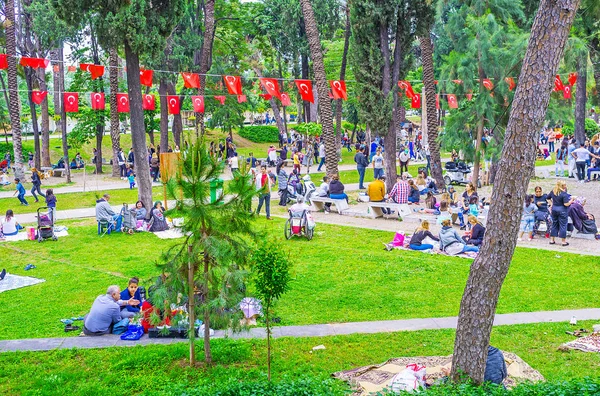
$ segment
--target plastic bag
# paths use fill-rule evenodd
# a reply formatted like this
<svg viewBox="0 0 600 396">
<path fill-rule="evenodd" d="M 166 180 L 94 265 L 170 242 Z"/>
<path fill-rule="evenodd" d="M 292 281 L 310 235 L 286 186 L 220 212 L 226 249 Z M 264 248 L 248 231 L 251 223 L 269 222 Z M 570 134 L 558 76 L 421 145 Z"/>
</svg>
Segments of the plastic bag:
<svg viewBox="0 0 600 396">
<path fill-rule="evenodd" d="M 125 333 L 120 336 L 121 340 L 125 340 L 132 341 L 138 340 L 142 337 L 144 333 L 144 329 L 142 326 L 138 325 L 130 325 L 129 324 L 128 329 Z"/>
<path fill-rule="evenodd" d="M 407 365 L 407 368 L 399 373 L 391 379 L 390 384 L 391 391 L 397 393 L 401 391 L 413 392 L 425 386 L 425 375 L 426 373 L 425 366 L 419 366 L 415 364 Z"/>
<path fill-rule="evenodd" d="M 395 247 L 402 247 L 404 243 L 405 237 L 405 235 L 401 232 L 396 232 L 394 239 L 391 244 Z"/>
</svg>

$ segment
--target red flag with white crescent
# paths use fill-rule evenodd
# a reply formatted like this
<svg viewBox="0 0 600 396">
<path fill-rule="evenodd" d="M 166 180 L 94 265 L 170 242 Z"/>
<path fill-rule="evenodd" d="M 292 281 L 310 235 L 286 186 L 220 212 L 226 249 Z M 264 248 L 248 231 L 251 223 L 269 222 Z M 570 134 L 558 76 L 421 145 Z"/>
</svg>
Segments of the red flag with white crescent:
<svg viewBox="0 0 600 396">
<path fill-rule="evenodd" d="M 32 100 L 34 104 L 40 105 L 46 97 L 48 93 L 48 91 L 42 91 L 34 90 L 36 91 L 32 91 Z"/>
<path fill-rule="evenodd" d="M 169 114 L 179 114 L 180 112 L 180 103 L 179 96 L 175 95 L 168 95 L 167 98 L 168 110 Z"/>
<path fill-rule="evenodd" d="M 20 63 L 23 67 L 40 68 L 44 69 L 48 66 L 49 62 L 49 60 L 41 58 L 22 57 L 20 61 Z"/>
<path fill-rule="evenodd" d="M 76 71 L 76 67 L 71 65 L 72 66 L 68 66 L 67 71 L 69 73 L 74 73 Z M 53 67 L 53 71 L 56 73 L 57 73 L 61 70 L 60 69 L 58 65 L 54 65 Z"/>
<path fill-rule="evenodd" d="M 265 100 L 270 100 L 272 99 L 272 95 L 268 94 L 259 94 L 259 96 Z"/>
<path fill-rule="evenodd" d="M 398 84 L 399 88 L 404 91 L 407 97 L 412 99 L 414 97 L 415 93 L 409 81 L 399 81 Z"/>
<path fill-rule="evenodd" d="M 285 93 L 281 93 L 281 97 L 280 98 L 282 105 L 283 106 L 291 106 L 291 101 L 289 95 L 290 94 L 283 92 Z"/>
<path fill-rule="evenodd" d="M 569 85 L 564 85 L 563 90 L 563 95 L 564 99 L 571 99 L 572 97 L 572 87 Z"/>
<path fill-rule="evenodd" d="M 145 94 L 141 97 L 143 97 L 143 110 L 146 110 L 153 111 L 156 109 L 155 100 L 155 96 L 151 94 Z"/>
<path fill-rule="evenodd" d="M 266 90 L 268 94 L 277 98 L 280 98 L 280 94 L 277 80 L 272 78 L 260 78 L 260 81 L 262 85 Z"/>
<path fill-rule="evenodd" d="M 560 75 L 556 75 L 555 78 L 555 82 L 554 80 L 555 86 L 554 91 L 556 92 L 563 91 L 564 89 L 564 85 L 560 77 Z"/>
<path fill-rule="evenodd" d="M 224 81 L 228 91 L 230 95 L 242 95 L 242 88 L 241 77 L 239 76 L 234 76 L 226 75 L 222 77 Z"/>
<path fill-rule="evenodd" d="M 193 105 L 194 111 L 194 112 L 199 113 L 204 113 L 204 97 L 202 96 L 193 96 L 191 97 Z"/>
<path fill-rule="evenodd" d="M 74 113 L 78 112 L 78 93 L 76 92 L 64 92 L 63 95 L 63 103 L 65 112 L 70 112 Z"/>
<path fill-rule="evenodd" d="M 411 108 L 416 109 L 422 108 L 421 107 L 421 95 L 416 93 L 414 93 L 412 98 L 411 99 Z"/>
<path fill-rule="evenodd" d="M 237 97 L 238 103 L 242 103 L 247 102 L 247 99 L 246 95 L 238 95 Z"/>
<path fill-rule="evenodd" d="M 341 99 L 343 100 L 347 100 L 347 93 L 345 81 L 341 80 L 329 80 L 332 92 L 333 98 L 337 100 Z"/>
<path fill-rule="evenodd" d="M 92 110 L 105 110 L 105 94 L 102 92 L 94 92 L 90 94 L 90 96 L 91 106 Z"/>
<path fill-rule="evenodd" d="M 91 75 L 91 79 L 94 80 L 98 78 L 103 76 L 105 69 L 105 67 L 101 65 L 92 64 L 88 64 L 84 63 L 85 64 L 80 64 L 80 69 L 83 71 L 89 72 Z"/>
<path fill-rule="evenodd" d="M 511 77 L 506 77 L 505 80 L 509 86 L 509 91 L 513 91 L 515 89 L 516 85 L 516 84 L 513 78 Z"/>
<path fill-rule="evenodd" d="M 218 95 L 220 96 L 214 96 L 214 99 L 220 102 L 221 105 L 224 105 L 225 104 L 226 96 Z"/>
<path fill-rule="evenodd" d="M 302 100 L 307 101 L 311 103 L 314 103 L 314 96 L 312 88 L 312 84 L 311 80 L 295 80 L 295 83 L 301 96 Z"/>
<path fill-rule="evenodd" d="M 494 88 L 494 84 L 493 83 L 491 80 L 486 78 L 486 79 L 483 80 L 483 84 L 486 89 L 491 90 Z"/>
<path fill-rule="evenodd" d="M 150 70 L 140 69 L 140 83 L 145 86 L 150 87 L 152 86 L 153 70 Z"/>
<path fill-rule="evenodd" d="M 0 69 L 2 69 L 3 70 L 8 68 L 7 55 L 8 54 L 0 54 Z"/>
<path fill-rule="evenodd" d="M 453 109 L 457 109 L 458 108 L 458 104 L 456 95 L 452 94 L 448 94 L 447 97 L 449 108 Z"/>
<path fill-rule="evenodd" d="M 181 72 L 182 77 L 184 81 L 184 87 L 187 88 L 193 88 L 197 89 L 200 88 L 200 82 L 199 75 L 194 73 Z"/>
<path fill-rule="evenodd" d="M 124 93 L 117 93 L 116 98 L 117 96 L 117 112 L 122 113 L 128 113 L 130 110 L 128 94 Z"/>
<path fill-rule="evenodd" d="M 440 107 L 440 95 L 438 94 L 436 94 L 436 109 L 438 109 L 439 111 Z"/>
<path fill-rule="evenodd" d="M 575 72 L 569 74 L 568 81 L 571 86 L 573 86 L 575 85 L 577 81 L 578 76 L 579 75 Z"/>
</svg>

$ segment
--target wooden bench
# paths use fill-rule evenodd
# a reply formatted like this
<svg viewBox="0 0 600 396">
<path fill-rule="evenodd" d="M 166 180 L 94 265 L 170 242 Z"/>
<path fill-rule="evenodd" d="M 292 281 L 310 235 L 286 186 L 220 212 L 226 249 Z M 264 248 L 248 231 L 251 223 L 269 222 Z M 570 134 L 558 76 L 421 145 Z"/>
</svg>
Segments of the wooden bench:
<svg viewBox="0 0 600 396">
<path fill-rule="evenodd" d="M 320 211 L 325 209 L 325 204 L 328 203 L 333 204 L 339 214 L 342 214 L 342 211 L 348 209 L 349 205 L 345 199 L 333 199 L 325 197 L 311 197 L 310 200 L 312 205 L 316 211 Z"/>
<path fill-rule="evenodd" d="M 369 212 L 372 218 L 378 218 L 384 216 L 383 209 L 388 209 L 396 212 L 399 218 L 403 218 L 411 215 L 415 213 L 411 209 L 408 204 L 399 204 L 392 202 L 368 202 Z"/>
</svg>

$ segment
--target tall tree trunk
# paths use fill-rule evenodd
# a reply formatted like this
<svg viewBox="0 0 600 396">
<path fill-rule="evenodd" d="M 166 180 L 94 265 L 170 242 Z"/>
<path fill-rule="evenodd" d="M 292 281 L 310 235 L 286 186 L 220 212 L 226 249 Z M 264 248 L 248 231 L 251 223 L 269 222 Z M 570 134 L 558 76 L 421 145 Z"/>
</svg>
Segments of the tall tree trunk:
<svg viewBox="0 0 600 396">
<path fill-rule="evenodd" d="M 117 50 L 115 47 L 109 49 L 109 79 L 110 95 L 109 99 L 110 105 L 110 129 L 112 153 L 112 177 L 120 177 L 120 170 L 118 157 L 120 146 L 120 122 L 117 110 L 118 105 L 117 102 L 118 84 L 119 76 L 119 62 Z M 101 158 L 96 159 L 101 162 L 103 162 Z M 137 162 L 138 158 L 137 157 L 133 160 Z M 145 154 L 142 158 L 146 158 Z"/>
<path fill-rule="evenodd" d="M 67 183 L 71 183 L 71 177 L 69 157 L 67 135 L 67 117 L 64 102 L 65 83 L 64 56 L 63 44 L 61 42 L 57 52 L 58 56 L 58 66 L 59 70 L 58 74 L 59 84 L 60 106 L 62 145 L 64 164 Z"/>
<path fill-rule="evenodd" d="M 345 80 L 346 69 L 347 65 L 347 58 L 349 47 L 349 43 L 351 34 L 350 15 L 350 9 L 349 4 L 350 3 L 346 2 L 345 10 L 346 16 L 346 20 L 344 40 L 344 45 L 341 64 L 340 73 L 340 80 Z M 336 112 L 335 116 L 336 128 L 336 137 L 338 148 L 339 160 L 341 160 L 342 128 L 342 100 L 340 99 L 336 101 Z"/>
<path fill-rule="evenodd" d="M 586 139 L 585 126 L 586 112 L 587 94 L 586 90 L 587 78 L 587 71 L 588 55 L 586 50 L 585 53 L 580 55 L 577 66 L 578 70 L 578 74 L 576 88 L 576 95 L 575 99 L 576 103 L 575 110 L 575 137 L 579 147 L 579 145 L 584 143 Z"/>
<path fill-rule="evenodd" d="M 302 52 L 301 57 L 301 71 L 302 79 L 309 79 L 309 67 L 308 54 Z M 312 122 L 311 113 L 311 103 L 307 101 L 303 101 L 303 116 L 304 122 Z"/>
<path fill-rule="evenodd" d="M 42 139 L 41 150 L 41 163 L 42 167 L 50 167 L 51 165 L 50 151 L 49 122 L 49 112 L 48 99 L 49 98 L 45 97 L 41 104 L 41 135 Z M 40 90 L 45 91 L 48 89 L 47 84 L 45 80 L 45 70 L 39 69 L 39 77 Z"/>
<path fill-rule="evenodd" d="M 101 160 L 97 160 L 95 166 L 95 174 L 103 174 L 102 164 L 102 160 L 103 156 L 102 151 L 102 144 L 103 138 L 105 131 L 105 125 L 104 121 L 96 125 L 96 143 L 97 157 Z M 97 42 L 95 33 L 92 26 L 90 26 L 91 34 L 91 40 L 92 56 L 94 64 L 100 65 L 99 50 Z M 95 91 L 104 92 L 104 82 L 103 77 L 99 77 L 94 83 L 95 87 Z"/>
<path fill-rule="evenodd" d="M 0 73 L 0 84 L 2 88 L 6 106 L 7 110 L 8 109 L 10 108 L 10 103 L 8 93 L 8 89 L 7 91 L 6 86 L 3 75 L 4 74 Z M 6 128 L 7 125 L 3 123 L 3 127 L 6 145 L 8 146 L 9 143 L 8 138 L 8 132 Z"/>
<path fill-rule="evenodd" d="M 168 143 L 169 139 L 168 134 L 169 133 L 168 126 L 168 108 L 167 97 L 168 93 L 167 89 L 168 83 L 165 78 L 161 78 L 159 82 L 160 109 L 160 145 L 162 149 L 166 152 L 165 148 L 168 147 Z"/>
<path fill-rule="evenodd" d="M 204 326 L 204 336 L 203 334 L 204 341 L 205 363 L 210 366 L 212 363 L 212 355 L 210 345 L 210 308 L 208 304 L 209 288 L 209 282 L 210 258 L 207 252 L 204 252 L 203 264 L 204 264 L 203 272 L 204 276 L 203 282 L 204 292 Z"/>
<path fill-rule="evenodd" d="M 198 91 L 198 96 L 205 96 L 206 80 L 206 74 L 210 69 L 212 62 L 212 51 L 216 25 L 214 12 L 215 8 L 215 0 L 206 0 L 204 3 L 204 31 L 202 47 L 200 53 L 200 58 L 197 63 L 199 64 L 200 84 Z M 201 135 L 204 136 L 205 130 L 204 117 L 204 113 L 198 115 L 196 122 L 199 127 Z M 198 133 L 198 127 L 195 132 Z"/>
<path fill-rule="evenodd" d="M 286 126 L 284 125 L 278 105 L 277 101 L 273 96 L 269 101 L 273 114 L 276 124 L 280 134 L 283 133 L 287 134 Z M 259 66 L 254 66 L 253 69 L 258 77 L 262 79 L 263 75 Z M 261 88 L 264 93 L 267 93 L 266 89 L 261 85 Z M 258 54 L 255 54 L 255 57 L 258 58 Z"/>
<path fill-rule="evenodd" d="M 139 56 L 131 48 L 128 42 L 125 42 L 126 70 L 128 88 L 130 103 L 131 131 L 132 143 L 135 160 L 135 166 L 138 185 L 138 197 L 144 204 L 148 208 L 152 207 L 152 182 L 150 176 L 149 164 L 147 160 L 146 131 L 145 133 L 144 117 L 142 105 L 142 97 L 140 80 L 139 75 Z"/>
<path fill-rule="evenodd" d="M 40 170 L 41 161 L 41 157 L 40 155 L 41 151 L 39 129 L 38 121 L 37 116 L 37 111 L 34 103 L 32 99 L 32 92 L 34 88 L 34 82 L 35 70 L 31 68 L 25 68 L 26 83 L 28 91 L 28 99 L 34 136 L 34 163 L 36 168 Z"/>
<path fill-rule="evenodd" d="M 310 49 L 319 100 L 318 110 L 322 127 L 322 137 L 325 145 L 326 155 L 326 173 L 329 175 L 338 174 L 338 164 L 333 124 L 333 114 L 330 101 L 327 100 L 329 91 L 325 70 L 321 45 L 318 28 L 310 0 L 300 0 L 306 29 L 306 34 Z"/>
<path fill-rule="evenodd" d="M 580 0 L 541 0 L 539 9 L 533 25 L 510 115 L 503 149 L 492 195 L 487 229 L 481 251 L 471 266 L 469 275 L 461 303 L 455 342 L 451 377 L 457 381 L 464 374 L 478 384 L 483 382 L 487 352 L 499 294 L 513 255 L 522 211 L 522 203 L 534 170 L 538 132 L 544 121 L 554 80 Z"/>
<path fill-rule="evenodd" d="M 174 144 L 180 145 L 181 136 L 183 132 L 183 125 L 181 113 L 177 114 L 173 114 L 173 118 L 172 132 L 173 136 Z M 167 95 L 177 95 L 175 85 L 171 80 L 167 84 Z M 168 146 L 168 134 L 167 137 L 167 145 L 163 147 L 162 136 L 161 134 L 161 144 L 162 152 L 167 152 Z M 180 98 L 180 107 L 183 102 L 184 96 Z"/>
<path fill-rule="evenodd" d="M 443 177 L 439 144 L 437 140 L 438 138 L 438 128 L 436 110 L 435 83 L 433 59 L 433 48 L 430 36 L 428 33 L 419 38 L 420 43 L 423 71 L 423 77 L 426 105 L 426 115 L 427 119 L 423 121 L 427 126 L 427 137 L 430 154 L 430 158 L 431 174 L 435 181 L 437 188 L 441 190 L 445 188 Z"/>
<path fill-rule="evenodd" d="M 590 41 L 590 47 L 591 45 L 590 53 L 590 57 L 592 62 L 593 68 L 594 79 L 596 84 L 596 89 L 597 101 L 600 105 L 600 38 L 596 37 Z M 598 108 L 596 108 L 595 115 L 596 123 L 598 118 Z"/>
<path fill-rule="evenodd" d="M 189 244 L 188 249 L 188 318 L 189 328 L 188 326 L 189 350 L 189 359 L 191 367 L 195 367 L 196 362 L 195 347 L 195 318 L 196 320 L 195 311 L 195 272 L 196 268 L 193 253 L 193 246 Z"/>
<path fill-rule="evenodd" d="M 14 173 L 16 178 L 24 179 L 21 127 L 20 116 L 20 102 L 18 90 L 16 48 L 15 23 L 15 7 L 14 0 L 5 0 L 5 20 L 4 24 L 6 40 L 6 49 L 8 65 L 7 75 L 8 73 L 9 105 L 9 113 L 11 126 L 13 145 L 14 160 L 11 165 L 14 169 Z"/>
</svg>

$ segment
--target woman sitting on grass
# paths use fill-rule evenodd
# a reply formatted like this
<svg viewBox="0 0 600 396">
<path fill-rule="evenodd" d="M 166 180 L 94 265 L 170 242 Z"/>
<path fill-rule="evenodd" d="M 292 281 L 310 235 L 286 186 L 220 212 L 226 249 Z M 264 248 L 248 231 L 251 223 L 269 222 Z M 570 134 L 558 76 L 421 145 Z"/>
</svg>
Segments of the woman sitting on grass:
<svg viewBox="0 0 600 396">
<path fill-rule="evenodd" d="M 16 220 L 14 216 L 13 210 L 8 209 L 6 212 L 5 217 L 2 222 L 0 227 L 1 233 L 5 236 L 12 236 L 17 235 L 19 230 L 23 228 Z"/>
<path fill-rule="evenodd" d="M 466 235 L 462 238 L 467 245 L 479 246 L 482 244 L 485 232 L 485 228 L 478 220 L 476 216 L 468 215 L 468 221 L 472 228 L 471 229 L 470 234 Z"/>
<path fill-rule="evenodd" d="M 162 202 L 160 201 L 156 201 L 151 212 L 152 220 L 152 225 L 149 232 L 156 232 L 168 230 L 169 228 L 163 213 Z"/>
<path fill-rule="evenodd" d="M 437 206 L 437 201 L 435 197 L 431 191 L 429 191 L 425 200 L 425 208 L 419 210 L 419 213 L 426 214 L 440 215 L 440 211 Z"/>
<path fill-rule="evenodd" d="M 429 229 L 429 222 L 425 219 L 421 224 L 415 231 L 414 235 L 411 238 L 409 247 L 413 250 L 421 251 L 426 250 L 432 249 L 435 247 L 430 244 L 426 244 L 422 243 L 424 239 L 428 237 L 435 241 L 439 241 L 439 239 L 432 234 Z"/>
<path fill-rule="evenodd" d="M 466 252 L 479 252 L 479 247 L 475 246 L 467 246 L 458 234 L 455 229 L 452 228 L 451 224 L 451 220 L 444 220 L 442 223 L 442 228 L 439 235 L 440 242 L 440 246 L 443 251 L 449 255 L 455 255 Z"/>
</svg>

